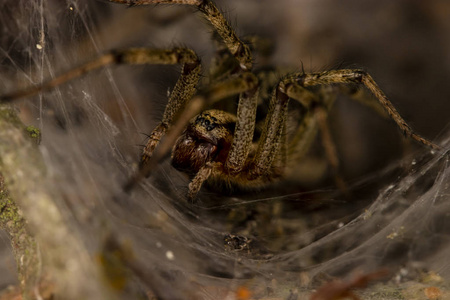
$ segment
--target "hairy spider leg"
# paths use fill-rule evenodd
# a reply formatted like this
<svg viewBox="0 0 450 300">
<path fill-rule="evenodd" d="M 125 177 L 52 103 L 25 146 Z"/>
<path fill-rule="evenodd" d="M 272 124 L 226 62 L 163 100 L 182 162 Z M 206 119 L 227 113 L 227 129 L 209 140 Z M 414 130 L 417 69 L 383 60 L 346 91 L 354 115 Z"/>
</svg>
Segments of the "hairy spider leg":
<svg viewBox="0 0 450 300">
<path fill-rule="evenodd" d="M 112 50 L 84 64 L 50 80 L 29 88 L 2 95 L 0 95 L 0 102 L 7 103 L 21 98 L 34 96 L 40 92 L 47 91 L 76 78 L 84 75 L 96 69 L 115 64 L 119 65 L 122 64 L 182 64 L 185 70 L 179 79 L 172 93 L 173 98 L 183 97 L 184 92 L 179 91 L 185 85 L 190 86 L 189 94 L 195 93 L 195 86 L 199 79 L 200 67 L 200 61 L 197 56 L 192 50 L 184 48 L 164 49 L 134 48 L 120 50 Z M 181 106 L 179 103 L 176 107 L 165 113 L 163 119 L 171 120 L 175 114 L 175 110 Z"/>
<path fill-rule="evenodd" d="M 277 85 L 272 95 L 269 106 L 269 110 L 264 125 L 263 130 L 257 150 L 249 171 L 249 180 L 255 180 L 263 176 L 270 175 L 273 177 L 281 176 L 286 165 L 287 159 L 292 160 L 293 155 L 298 156 L 303 155 L 310 146 L 317 132 L 316 120 L 312 108 L 313 104 L 319 105 L 323 102 L 318 95 L 302 87 L 296 83 L 290 75 L 283 78 Z M 299 102 L 304 108 L 303 116 L 298 128 L 289 144 L 286 139 L 286 125 L 289 99 L 293 99 Z"/>
<path fill-rule="evenodd" d="M 156 50 L 156 57 L 152 57 L 148 60 L 148 64 L 156 58 L 160 64 L 182 64 L 182 69 L 181 74 L 175 85 L 170 96 L 161 121 L 152 132 L 148 141 L 143 151 L 141 162 L 141 167 L 148 162 L 160 141 L 162 136 L 165 134 L 172 124 L 176 115 L 184 108 L 187 102 L 191 100 L 196 91 L 196 86 L 200 77 L 201 66 L 199 58 L 193 50 L 182 48 L 176 48 L 172 50 Z M 134 56 L 129 57 L 129 61 L 133 62 L 135 58 Z"/>
<path fill-rule="evenodd" d="M 195 203 L 196 197 L 202 186 L 205 181 L 211 176 L 213 172 L 219 172 L 220 167 L 220 163 L 216 163 L 208 162 L 201 168 L 189 184 L 188 189 L 189 187 L 188 196 L 188 201 L 191 203 Z"/>
<path fill-rule="evenodd" d="M 277 169 L 273 167 L 276 159 L 283 156 L 283 136 L 287 115 L 287 106 L 290 98 L 297 100 L 309 110 L 312 103 L 319 101 L 314 94 L 300 87 L 327 86 L 334 84 L 343 84 L 354 83 L 361 84 L 371 92 L 405 135 L 420 143 L 433 149 L 440 150 L 439 146 L 413 132 L 369 74 L 361 70 L 343 69 L 310 74 L 296 73 L 289 75 L 282 79 L 275 89 L 272 96 L 267 117 L 255 157 L 249 171 L 249 180 L 254 180 L 271 173 L 272 178 L 277 176 Z M 337 168 L 337 156 L 326 126 L 323 119 L 331 108 L 335 97 L 330 97 L 325 103 L 321 103 L 312 113 L 306 113 L 297 133 L 294 139 L 299 140 L 301 135 L 306 135 L 306 141 L 301 145 L 303 152 L 308 148 L 316 132 L 316 121 L 321 129 L 326 152 L 331 165 Z"/>
<path fill-rule="evenodd" d="M 325 155 L 329 165 L 332 169 L 335 182 L 337 187 L 346 194 L 347 188 L 342 178 L 339 174 L 339 161 L 335 145 L 333 141 L 327 121 L 328 114 L 336 99 L 336 95 L 328 90 L 322 90 L 316 94 L 301 86 L 289 77 L 283 81 L 286 86 L 286 94 L 292 99 L 296 100 L 301 103 L 306 111 L 300 123 L 297 131 L 289 143 L 287 155 L 290 161 L 299 161 L 310 147 L 319 129 L 323 148 L 325 151 Z"/>
<path fill-rule="evenodd" d="M 346 194 L 348 193 L 347 185 L 345 183 L 339 172 L 339 160 L 335 144 L 332 138 L 330 129 L 327 121 L 328 117 L 328 110 L 322 106 L 318 106 L 314 108 L 314 115 L 318 125 L 321 137 L 322 145 L 325 151 L 325 155 L 330 166 L 332 170 L 335 183 L 339 190 Z"/>
<path fill-rule="evenodd" d="M 394 121 L 401 130 L 405 136 L 409 137 L 418 142 L 426 146 L 439 151 L 441 147 L 415 133 L 400 115 L 381 89 L 378 86 L 371 76 L 366 71 L 355 69 L 341 69 L 339 70 L 335 70 L 316 73 L 305 74 L 301 73 L 298 74 L 297 83 L 305 87 L 309 87 L 321 85 L 340 84 L 345 84 L 352 83 L 361 84 L 371 92 L 383 107 L 392 120 Z"/>
<path fill-rule="evenodd" d="M 346 193 L 347 188 L 345 183 L 339 173 L 339 160 L 336 148 L 327 122 L 328 114 L 332 107 L 336 99 L 336 91 L 341 94 L 347 95 L 351 99 L 360 103 L 368 107 L 384 118 L 389 118 L 388 113 L 378 100 L 368 90 L 349 85 L 340 85 L 334 86 L 324 85 L 324 87 L 332 88 L 327 90 L 320 89 L 317 94 L 313 93 L 295 82 L 295 80 L 287 85 L 286 92 L 290 98 L 301 102 L 307 111 L 304 115 L 298 127 L 297 131 L 290 140 L 287 156 L 289 157 L 289 161 L 300 161 L 310 147 L 319 129 L 322 143 L 328 163 L 332 169 L 336 186 L 342 191 Z M 310 107 L 311 100 L 305 102 L 305 99 L 313 99 L 314 108 Z"/>
<path fill-rule="evenodd" d="M 338 92 L 349 95 L 352 100 L 357 101 L 369 107 L 385 118 L 388 116 L 393 119 L 406 136 L 433 149 L 439 150 L 441 147 L 413 132 L 369 74 L 361 70 L 352 70 L 344 69 L 317 73 L 313 73 L 309 74 L 301 73 L 290 75 L 292 81 L 299 84 L 294 84 L 290 83 L 287 88 L 287 93 L 290 98 L 303 98 L 302 93 L 306 93 L 301 89 L 318 85 L 327 86 L 331 84 L 346 84 L 353 83 L 362 84 L 375 98 L 370 97 L 364 92 L 360 91 L 356 91 L 348 86 L 338 86 Z M 330 134 L 328 126 L 326 122 L 327 116 L 335 100 L 336 96 L 330 96 L 326 102 L 315 106 L 310 113 L 306 113 L 302 121 L 296 134 L 292 140 L 290 149 L 288 155 L 303 155 L 309 147 L 318 129 L 320 129 L 322 142 L 328 162 L 334 171 L 335 180 L 337 185 L 340 189 L 345 191 L 345 184 L 338 175 L 339 162 L 336 150 Z M 309 103 L 305 103 L 306 107 Z"/>
<path fill-rule="evenodd" d="M 277 85 L 272 94 L 267 115 L 257 150 L 249 170 L 249 180 L 255 180 L 270 173 L 274 176 L 281 175 L 286 163 L 288 153 L 290 150 L 291 146 L 287 147 L 286 134 L 286 123 L 288 108 L 288 103 L 290 98 L 297 100 L 305 109 L 305 113 L 303 119 L 295 136 L 299 138 L 294 138 L 297 142 L 304 138 L 311 136 L 310 141 L 315 133 L 310 125 L 312 118 L 309 109 L 313 102 L 318 102 L 319 100 L 317 95 L 297 85 L 289 76 L 285 76 Z M 305 148 L 309 146 L 310 142 L 305 142 Z M 311 131 L 311 135 L 306 133 Z"/>
<path fill-rule="evenodd" d="M 326 86 L 317 93 L 313 93 L 295 82 L 291 79 L 286 79 L 286 93 L 291 99 L 295 99 L 304 106 L 305 112 L 296 132 L 290 141 L 287 149 L 287 156 L 290 161 L 298 161 L 306 154 L 318 132 L 319 131 L 322 144 L 327 162 L 331 168 L 335 183 L 339 190 L 346 194 L 349 192 L 345 183 L 339 172 L 339 160 L 335 145 L 331 135 L 331 131 L 327 122 L 328 117 L 328 113 L 331 109 L 336 99 L 336 94 L 331 91 L 335 89 L 330 86 Z"/>
<path fill-rule="evenodd" d="M 370 91 L 365 88 L 361 88 L 361 85 L 357 86 L 350 84 L 346 85 L 342 84 L 340 85 L 334 85 L 333 87 L 337 93 L 347 96 L 352 100 L 357 102 L 367 107 L 376 113 L 381 117 L 386 119 L 390 118 L 386 110 Z"/>
<path fill-rule="evenodd" d="M 69 71 L 53 79 L 31 88 L 0 96 L 0 101 L 5 102 L 12 101 L 16 99 L 34 95 L 42 91 L 46 91 L 62 84 L 77 77 L 81 76 L 93 70 L 113 64 L 130 64 L 134 65 L 145 64 L 182 64 L 182 72 L 169 98 L 162 120 L 152 132 L 144 149 L 141 162 L 146 164 L 160 140 L 172 123 L 175 116 L 185 105 L 192 97 L 196 91 L 196 86 L 199 80 L 201 68 L 200 60 L 193 50 L 185 48 L 161 49 L 137 48 L 130 48 L 123 50 L 112 50 L 89 62 L 79 67 Z"/>
<path fill-rule="evenodd" d="M 291 79 L 289 77 L 282 80 L 285 87 L 285 91 L 288 97 L 295 100 L 301 104 L 304 109 L 304 112 L 299 125 L 296 131 L 290 139 L 287 149 L 287 155 L 290 161 L 298 161 L 302 159 L 311 145 L 318 131 L 317 121 L 314 115 L 314 110 L 312 106 L 317 106 L 322 105 L 324 99 L 321 100 L 319 95 L 301 86 Z"/>
<path fill-rule="evenodd" d="M 232 145 L 225 164 L 225 168 L 229 173 L 234 174 L 241 172 L 247 159 L 252 143 L 255 128 L 258 97 L 258 87 L 254 86 L 252 89 L 240 94 L 237 112 L 237 120 Z"/>
<path fill-rule="evenodd" d="M 240 40 L 231 26 L 213 2 L 209 0 L 107 0 L 110 2 L 122 4 L 126 4 L 130 6 L 164 4 L 168 4 L 189 5 L 197 7 L 199 11 L 203 13 L 204 17 L 208 20 L 215 30 L 220 36 L 231 53 L 240 64 L 241 69 L 246 70 L 251 70 L 252 66 L 252 55 L 249 47 Z"/>
<path fill-rule="evenodd" d="M 44 82 L 35 86 L 5 94 L 0 96 L 0 102 L 6 103 L 14 101 L 22 98 L 29 97 L 33 96 L 41 92 L 50 90 L 64 83 L 73 79 L 81 76 L 88 73 L 93 70 L 109 65 L 117 63 L 115 57 L 113 53 L 106 53 L 91 61 L 80 66 L 50 80 Z"/>
<path fill-rule="evenodd" d="M 289 99 L 284 90 L 284 85 L 282 80 L 273 91 L 269 106 L 269 110 L 266 117 L 263 129 L 255 156 L 249 170 L 249 180 L 254 180 L 264 175 L 267 175 L 271 172 L 272 164 L 279 155 L 282 143 L 283 132 L 285 132 L 285 126 Z"/>
</svg>

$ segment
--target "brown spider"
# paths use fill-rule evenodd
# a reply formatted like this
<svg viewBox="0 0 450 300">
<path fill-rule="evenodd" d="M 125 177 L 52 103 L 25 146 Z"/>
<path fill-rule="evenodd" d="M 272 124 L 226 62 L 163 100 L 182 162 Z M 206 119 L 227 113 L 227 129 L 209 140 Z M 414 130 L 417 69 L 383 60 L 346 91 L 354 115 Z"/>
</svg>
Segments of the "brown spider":
<svg viewBox="0 0 450 300">
<path fill-rule="evenodd" d="M 196 87 L 200 80 L 201 68 L 200 60 L 194 51 L 186 48 L 160 49 L 135 48 L 111 51 L 92 61 L 41 85 L 1 97 L 1 101 L 8 101 L 46 90 L 97 68 L 112 64 L 182 64 L 181 74 L 169 98 L 162 120 L 152 132 L 142 154 L 141 171 L 127 184 L 128 188 L 145 176 L 156 161 L 160 158 L 175 144 L 172 151 L 172 164 L 175 168 L 188 174 L 191 178 L 188 196 L 190 200 L 194 200 L 204 182 L 229 189 L 236 187 L 261 187 L 283 177 L 286 166 L 299 159 L 309 146 L 320 128 L 329 162 L 333 167 L 337 167 L 336 154 L 325 123 L 325 119 L 335 100 L 337 92 L 349 93 L 351 97 L 356 98 L 346 86 L 354 84 L 364 86 L 379 102 L 373 101 L 368 105 L 381 107 L 396 123 L 405 135 L 433 149 L 441 148 L 413 132 L 369 74 L 362 70 L 344 69 L 313 73 L 297 72 L 285 76 L 273 84 L 268 112 L 258 141 L 253 142 L 259 97 L 272 80 L 264 80 L 264 72 L 252 73 L 252 53 L 248 45 L 239 39 L 232 28 L 211 0 L 107 0 L 111 2 L 130 5 L 169 4 L 194 5 L 212 25 L 224 48 L 212 74 L 208 87 L 197 91 Z M 223 99 L 239 95 L 239 101 L 236 115 L 214 109 L 201 112 L 206 106 Z M 290 99 L 298 102 L 300 114 L 297 129 L 287 138 L 288 103 Z M 165 133 L 169 133 L 164 142 L 156 149 Z"/>
</svg>

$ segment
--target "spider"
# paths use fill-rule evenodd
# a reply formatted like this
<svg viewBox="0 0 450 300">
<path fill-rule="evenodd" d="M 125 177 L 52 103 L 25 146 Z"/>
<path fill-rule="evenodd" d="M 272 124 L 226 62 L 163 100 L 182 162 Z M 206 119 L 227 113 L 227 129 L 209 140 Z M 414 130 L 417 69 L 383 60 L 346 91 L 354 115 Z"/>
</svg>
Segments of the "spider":
<svg viewBox="0 0 450 300">
<path fill-rule="evenodd" d="M 186 48 L 161 49 L 133 48 L 108 52 L 90 62 L 38 86 L 0 97 L 3 103 L 50 89 L 80 75 L 110 64 L 181 64 L 181 74 L 170 95 L 161 121 L 151 133 L 142 154 L 140 172 L 126 186 L 131 186 L 148 173 L 148 169 L 172 147 L 172 167 L 188 174 L 191 179 L 189 186 L 188 197 L 192 202 L 205 182 L 212 186 L 228 189 L 262 187 L 283 178 L 286 168 L 299 159 L 309 147 L 315 135 L 320 130 L 329 162 L 335 169 L 337 165 L 336 154 L 326 126 L 326 116 L 332 107 L 338 92 L 348 93 L 351 97 L 356 98 L 348 86 L 355 85 L 365 87 L 377 100 L 370 105 L 381 107 L 393 120 L 405 135 L 426 146 L 436 149 L 441 149 L 437 145 L 413 132 L 369 74 L 361 69 L 341 69 L 314 73 L 296 72 L 284 76 L 277 80 L 265 80 L 265 72 L 254 72 L 251 47 L 241 40 L 216 6 L 211 0 L 103 0 L 128 6 L 163 4 L 187 5 L 196 7 L 211 24 L 220 43 L 220 55 L 215 64 L 206 88 L 197 89 L 201 74 L 201 60 L 193 50 Z M 256 113 L 261 94 L 269 94 L 269 108 L 260 134 L 255 139 Z M 235 96 L 239 97 L 236 114 L 216 109 L 201 110 L 218 101 Z M 295 101 L 299 108 L 297 129 L 287 137 L 288 102 Z M 166 139 L 159 145 L 162 137 L 167 134 Z M 273 85 L 269 93 L 268 85 Z"/>
</svg>

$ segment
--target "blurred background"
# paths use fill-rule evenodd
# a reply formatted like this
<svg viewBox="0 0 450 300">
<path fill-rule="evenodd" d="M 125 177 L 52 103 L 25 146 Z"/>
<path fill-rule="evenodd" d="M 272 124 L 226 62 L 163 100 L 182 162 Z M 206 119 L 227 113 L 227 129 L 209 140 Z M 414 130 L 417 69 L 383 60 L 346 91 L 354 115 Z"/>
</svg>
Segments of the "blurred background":
<svg viewBox="0 0 450 300">
<path fill-rule="evenodd" d="M 38 96 L 16 102 L 23 122 L 42 129 L 41 149 L 48 169 L 52 192 L 60 196 L 56 202 L 67 217 L 67 225 L 78 233 L 93 261 L 110 250 L 112 239 L 133 254 L 133 264 L 124 263 L 126 284 L 114 293 L 119 298 L 152 297 L 206 299 L 246 299 L 254 298 L 303 299 L 319 286 L 334 278 L 352 278 L 356 272 L 372 272 L 386 267 L 390 271 L 383 284 L 366 292 L 363 299 L 403 299 L 430 299 L 423 290 L 437 286 L 445 296 L 450 278 L 447 158 L 404 138 L 393 122 L 344 96 L 338 98 L 328 120 L 340 160 L 342 177 L 349 187 L 350 195 L 343 195 L 335 186 L 329 171 L 320 159 L 323 155 L 319 140 L 313 147 L 299 181 L 289 181 L 262 191 L 227 195 L 203 189 L 196 206 L 186 203 L 188 179 L 163 161 L 153 175 L 130 194 L 123 194 L 120 187 L 135 172 L 146 136 L 160 120 L 170 91 L 178 78 L 180 66 L 118 66 L 99 70 Z M 241 37 L 257 35 L 273 41 L 274 53 L 267 61 L 255 55 L 255 67 L 275 66 L 280 77 L 288 71 L 316 72 L 341 68 L 360 68 L 371 74 L 404 118 L 416 132 L 442 146 L 447 146 L 450 85 L 446 84 L 450 74 L 450 4 L 446 1 L 352 1 L 339 2 L 328 0 L 229 0 L 215 2 Z M 194 49 L 202 59 L 205 79 L 215 51 L 211 27 L 194 8 L 186 6 L 157 6 L 129 7 L 98 1 L 21 0 L 0 2 L 0 91 L 4 93 L 36 84 L 90 60 L 106 50 L 131 46 L 165 48 L 182 45 Z M 7 237 L 3 234 L 0 288 L 17 284 L 14 262 Z M 104 263 L 98 266 L 100 275 L 111 273 Z M 318 169 L 325 170 L 317 175 L 307 175 Z M 250 292 L 248 297 L 238 293 L 243 289 Z M 435 281 L 426 281 L 432 274 Z"/>
</svg>

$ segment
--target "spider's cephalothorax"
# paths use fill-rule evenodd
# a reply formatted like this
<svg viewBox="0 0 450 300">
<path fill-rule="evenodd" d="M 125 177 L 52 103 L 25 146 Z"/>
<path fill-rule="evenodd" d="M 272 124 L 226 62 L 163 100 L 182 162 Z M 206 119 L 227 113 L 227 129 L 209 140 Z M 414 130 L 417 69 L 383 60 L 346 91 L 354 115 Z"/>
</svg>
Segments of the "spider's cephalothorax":
<svg viewBox="0 0 450 300">
<path fill-rule="evenodd" d="M 178 64 L 182 66 L 181 74 L 171 93 L 161 121 L 152 132 L 142 154 L 141 171 L 125 187 L 130 187 L 145 175 L 152 165 L 149 161 L 164 157 L 171 145 L 175 144 L 172 154 L 172 166 L 190 175 L 191 179 L 188 196 L 193 201 L 205 181 L 214 186 L 230 187 L 236 184 L 242 187 L 260 187 L 282 177 L 287 166 L 291 168 L 309 147 L 316 133 L 320 131 L 328 162 L 336 170 L 338 161 L 326 122 L 327 115 L 332 107 L 338 92 L 349 94 L 351 98 L 381 110 L 391 118 L 405 135 L 433 149 L 441 149 L 437 145 L 414 133 L 370 75 L 362 70 L 343 69 L 313 73 L 298 72 L 287 75 L 275 82 L 273 77 L 261 72 L 256 75 L 252 72 L 253 59 L 251 50 L 238 36 L 219 10 L 211 0 L 108 0 L 112 2 L 130 5 L 175 4 L 195 6 L 212 26 L 215 32 L 214 37 L 222 44 L 209 79 L 201 81 L 201 66 L 200 59 L 193 50 L 186 48 L 161 49 L 135 48 L 111 51 L 71 71 L 35 87 L 1 96 L 0 100 L 5 102 L 32 95 L 54 87 L 97 68 L 112 64 Z M 205 109 L 205 105 L 229 98 L 235 99 L 239 96 L 237 115 L 217 110 L 208 110 L 189 121 L 191 117 Z M 260 93 L 263 97 L 270 94 L 268 86 L 273 86 L 269 102 L 269 108 L 257 140 L 253 141 Z M 288 101 L 296 101 L 302 112 L 298 117 L 297 127 L 292 134 L 287 135 Z M 363 99 L 353 93 L 352 85 L 362 86 L 372 95 Z M 156 156 L 155 151 L 161 139 L 169 131 L 168 136 Z M 197 92 L 197 85 L 206 83 Z M 176 134 L 181 135 L 175 143 Z"/>
</svg>

